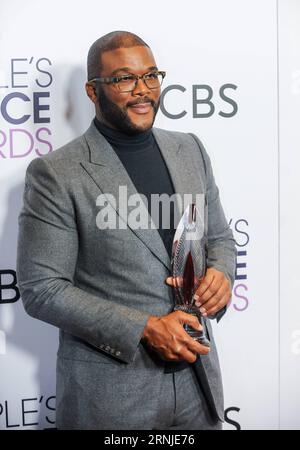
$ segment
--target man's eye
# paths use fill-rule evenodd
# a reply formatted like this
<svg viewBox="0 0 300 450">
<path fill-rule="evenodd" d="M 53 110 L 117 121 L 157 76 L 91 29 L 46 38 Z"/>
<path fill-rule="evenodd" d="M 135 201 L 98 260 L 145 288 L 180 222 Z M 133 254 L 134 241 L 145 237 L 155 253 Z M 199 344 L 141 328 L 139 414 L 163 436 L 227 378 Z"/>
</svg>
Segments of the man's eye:
<svg viewBox="0 0 300 450">
<path fill-rule="evenodd" d="M 129 76 L 124 76 L 120 77 L 120 82 L 126 82 L 131 81 L 135 78 L 131 75 L 127 75 Z"/>
<path fill-rule="evenodd" d="M 149 79 L 157 79 L 158 75 L 157 73 L 150 73 L 146 75 L 146 78 Z"/>
</svg>

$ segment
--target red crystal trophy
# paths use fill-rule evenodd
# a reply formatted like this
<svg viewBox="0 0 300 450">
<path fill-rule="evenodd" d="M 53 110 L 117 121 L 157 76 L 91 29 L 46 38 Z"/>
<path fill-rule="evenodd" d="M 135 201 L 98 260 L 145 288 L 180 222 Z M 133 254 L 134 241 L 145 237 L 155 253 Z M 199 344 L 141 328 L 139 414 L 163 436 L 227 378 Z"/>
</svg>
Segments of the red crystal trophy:
<svg viewBox="0 0 300 450">
<path fill-rule="evenodd" d="M 194 203 L 190 203 L 186 209 L 179 223 L 174 236 L 172 251 L 172 265 L 175 296 L 175 306 L 174 310 L 180 310 L 190 314 L 196 315 L 204 330 L 199 331 L 194 329 L 188 325 L 183 325 L 189 335 L 202 344 L 208 346 L 210 345 L 205 329 L 203 317 L 198 308 L 194 303 L 193 297 L 201 282 L 202 277 L 205 275 L 206 263 L 205 250 L 204 227 L 203 216 L 201 217 L 199 212 Z"/>
</svg>

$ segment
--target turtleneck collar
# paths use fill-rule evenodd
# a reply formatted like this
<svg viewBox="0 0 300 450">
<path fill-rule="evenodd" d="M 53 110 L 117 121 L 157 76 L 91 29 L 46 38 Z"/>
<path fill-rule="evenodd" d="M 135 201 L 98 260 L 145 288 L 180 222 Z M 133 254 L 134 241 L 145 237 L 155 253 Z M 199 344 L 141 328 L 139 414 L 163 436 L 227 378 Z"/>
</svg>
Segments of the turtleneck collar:
<svg viewBox="0 0 300 450">
<path fill-rule="evenodd" d="M 153 141 L 152 128 L 150 129 L 135 135 L 128 135 L 118 130 L 113 129 L 109 127 L 101 122 L 95 117 L 94 120 L 95 125 L 98 130 L 117 151 L 133 152 L 141 150 L 145 150 Z"/>
</svg>

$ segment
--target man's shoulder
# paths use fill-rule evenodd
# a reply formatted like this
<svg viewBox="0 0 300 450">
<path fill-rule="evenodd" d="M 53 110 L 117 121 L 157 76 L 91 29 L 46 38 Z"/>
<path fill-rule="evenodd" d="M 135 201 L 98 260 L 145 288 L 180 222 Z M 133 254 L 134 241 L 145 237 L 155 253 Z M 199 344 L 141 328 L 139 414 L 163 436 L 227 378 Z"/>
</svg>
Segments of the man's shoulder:
<svg viewBox="0 0 300 450">
<path fill-rule="evenodd" d="M 79 136 L 49 153 L 39 157 L 32 160 L 29 166 L 33 169 L 41 167 L 48 167 L 53 169 L 57 172 L 62 174 L 66 174 L 71 172 L 76 169 L 83 160 L 89 160 L 89 148 L 86 140 L 86 136 L 90 128 L 84 133 L 80 136 Z"/>
<path fill-rule="evenodd" d="M 203 145 L 201 141 L 198 136 L 197 137 L 194 133 L 188 132 L 178 131 L 168 130 L 161 128 L 154 127 L 153 130 L 154 134 L 159 137 L 163 139 L 175 141 L 175 142 L 180 143 L 188 144 L 196 147 L 200 147 L 201 150 L 203 146 Z"/>
<path fill-rule="evenodd" d="M 198 161 L 200 157 L 200 162 L 204 167 L 205 171 L 207 171 L 207 167 L 209 163 L 209 157 L 204 146 L 202 142 L 197 135 L 191 132 L 184 132 L 167 130 L 159 128 L 153 128 L 154 134 L 159 143 L 166 143 L 171 148 L 173 143 L 175 147 L 180 147 L 184 149 L 184 152 L 191 160 Z"/>
<path fill-rule="evenodd" d="M 181 142 L 182 141 L 187 142 L 195 142 L 195 139 L 193 134 L 188 132 L 184 132 L 169 130 L 156 127 L 154 127 L 153 130 L 155 134 L 163 138 Z"/>
<path fill-rule="evenodd" d="M 202 142 L 197 135 L 191 132 L 183 132 L 163 129 L 155 127 L 153 130 L 154 134 L 161 142 L 164 141 L 170 144 L 172 143 L 183 146 L 188 150 L 190 150 L 198 153 L 200 152 L 205 158 L 206 153 L 205 148 Z"/>
<path fill-rule="evenodd" d="M 86 144 L 84 134 L 80 136 L 67 143 L 47 154 L 42 156 L 41 159 L 47 161 L 51 164 L 61 164 L 66 162 L 71 163 L 75 161 L 82 160 L 82 157 L 86 149 Z"/>
<path fill-rule="evenodd" d="M 55 173 L 61 179 L 67 180 L 72 179 L 78 175 L 78 171 L 80 171 L 80 162 L 88 158 L 88 152 L 89 152 L 84 133 L 84 134 L 76 138 L 64 145 L 54 150 L 47 154 L 34 159 L 30 163 L 27 168 L 27 172 L 33 174 L 34 177 L 42 174 L 47 175 Z"/>
</svg>

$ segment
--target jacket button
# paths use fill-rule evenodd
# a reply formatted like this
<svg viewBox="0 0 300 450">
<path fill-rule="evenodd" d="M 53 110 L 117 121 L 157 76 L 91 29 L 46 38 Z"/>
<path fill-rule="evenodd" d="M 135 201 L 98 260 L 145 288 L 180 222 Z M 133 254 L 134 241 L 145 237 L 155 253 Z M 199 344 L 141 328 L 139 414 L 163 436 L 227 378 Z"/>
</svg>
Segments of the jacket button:
<svg viewBox="0 0 300 450">
<path fill-rule="evenodd" d="M 121 354 L 121 352 L 120 351 L 116 351 L 115 355 L 116 353 L 116 356 L 120 356 Z"/>
<path fill-rule="evenodd" d="M 105 351 L 109 352 L 111 349 L 109 345 L 106 345 L 104 349 Z"/>
</svg>

